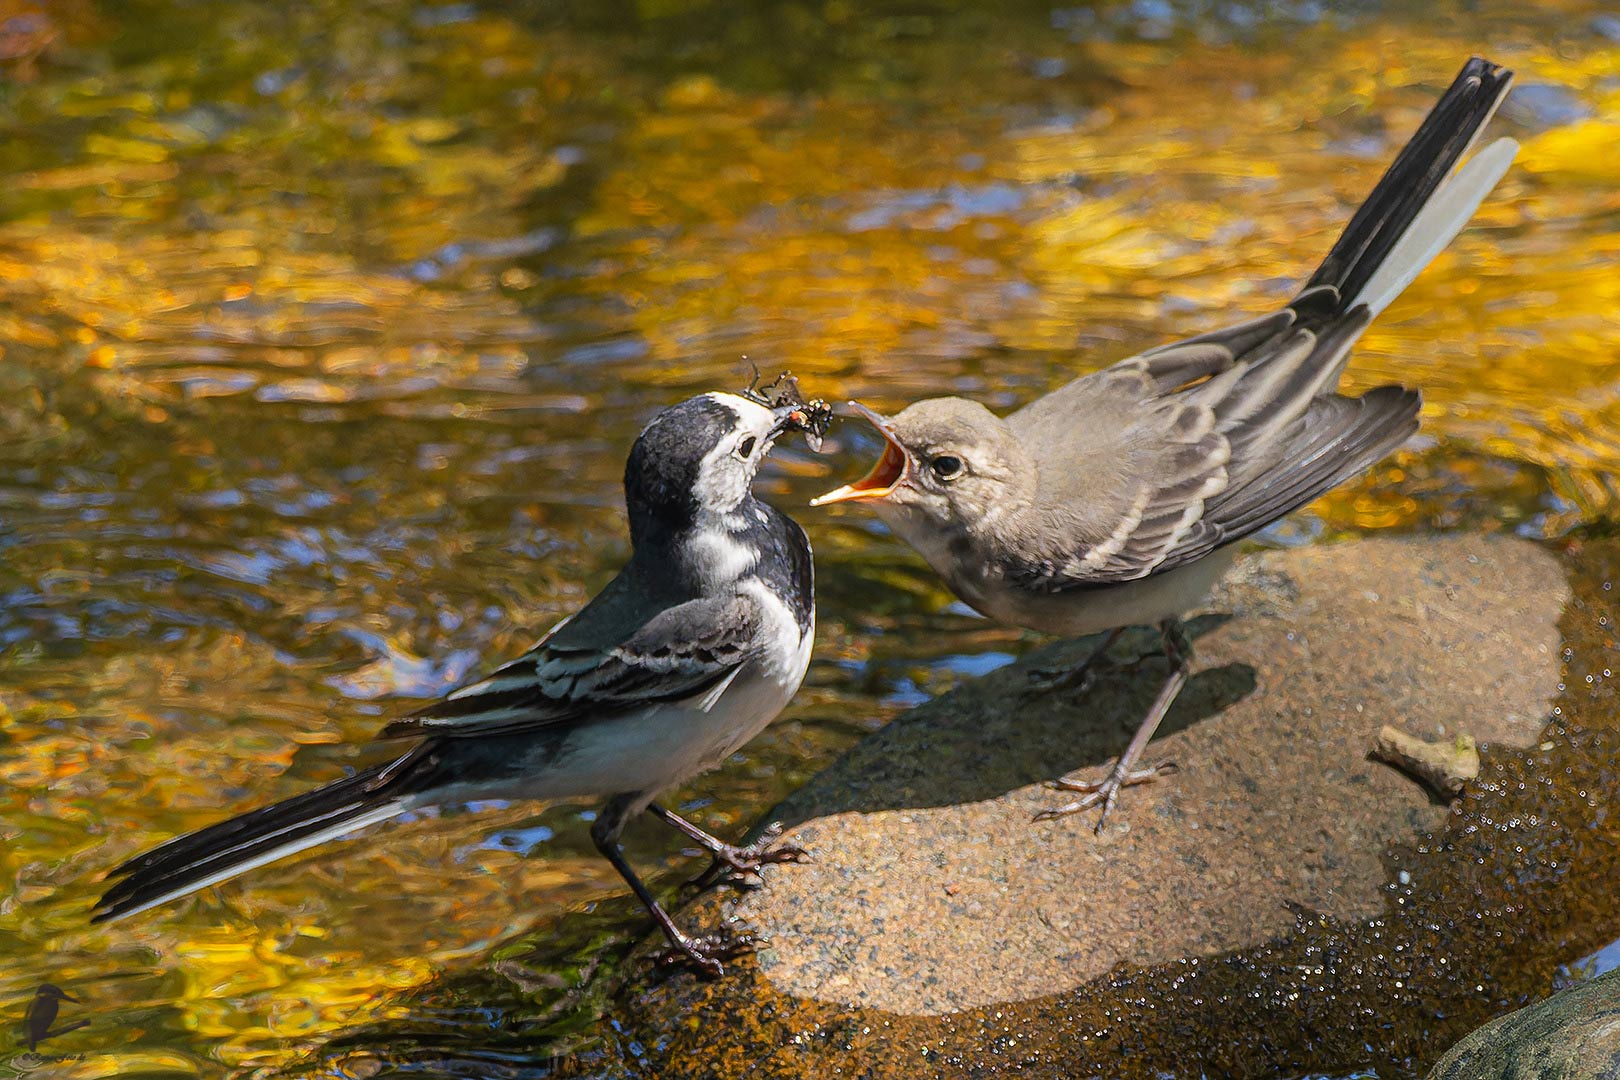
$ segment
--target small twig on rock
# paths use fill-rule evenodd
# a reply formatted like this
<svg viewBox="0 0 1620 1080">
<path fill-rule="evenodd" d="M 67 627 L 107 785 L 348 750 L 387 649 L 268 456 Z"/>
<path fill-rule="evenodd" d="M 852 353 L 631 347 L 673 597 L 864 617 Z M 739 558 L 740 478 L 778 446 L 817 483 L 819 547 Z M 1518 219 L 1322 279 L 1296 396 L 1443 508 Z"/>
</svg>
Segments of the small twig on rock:
<svg viewBox="0 0 1620 1080">
<path fill-rule="evenodd" d="M 1474 738 L 1464 733 L 1451 740 L 1426 741 L 1390 725 L 1383 725 L 1377 736 L 1369 757 L 1394 766 L 1422 783 L 1442 798 L 1449 799 L 1457 797 L 1466 783 L 1479 775 L 1480 761 Z"/>
</svg>

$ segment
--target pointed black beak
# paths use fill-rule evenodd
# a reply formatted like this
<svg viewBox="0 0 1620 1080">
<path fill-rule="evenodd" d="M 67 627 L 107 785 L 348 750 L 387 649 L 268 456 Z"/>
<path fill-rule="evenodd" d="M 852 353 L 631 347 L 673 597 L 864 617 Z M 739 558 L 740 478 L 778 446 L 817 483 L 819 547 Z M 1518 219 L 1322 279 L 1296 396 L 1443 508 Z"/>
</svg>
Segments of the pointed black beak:
<svg viewBox="0 0 1620 1080">
<path fill-rule="evenodd" d="M 797 406 L 791 405 L 780 405 L 772 408 L 772 412 L 775 419 L 770 431 L 770 435 L 774 436 L 793 427 L 801 415 Z"/>
</svg>

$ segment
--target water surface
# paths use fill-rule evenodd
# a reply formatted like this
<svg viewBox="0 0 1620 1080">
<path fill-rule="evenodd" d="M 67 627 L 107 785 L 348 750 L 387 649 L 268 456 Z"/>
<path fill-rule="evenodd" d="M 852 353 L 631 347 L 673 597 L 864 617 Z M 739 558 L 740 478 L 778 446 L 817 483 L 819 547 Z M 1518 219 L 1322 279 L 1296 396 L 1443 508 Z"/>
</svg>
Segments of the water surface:
<svg viewBox="0 0 1620 1080">
<path fill-rule="evenodd" d="M 486 1073 L 544 1074 L 553 1051 L 590 1044 L 601 977 L 643 920 L 588 843 L 589 806 L 446 808 L 110 928 L 85 924 L 101 871 L 147 845 L 372 759 L 366 741 L 388 717 L 521 649 L 608 579 L 626 554 L 618 482 L 629 441 L 655 410 L 693 392 L 744 383 L 748 364 L 796 371 L 812 393 L 888 406 L 953 391 L 1006 407 L 1130 351 L 1276 306 L 1302 278 L 1466 54 L 1483 48 L 1522 74 L 1500 126 L 1525 141 L 1520 164 L 1466 232 L 1367 335 L 1346 379 L 1352 390 L 1400 380 L 1424 387 L 1424 432 L 1408 449 L 1268 534 L 1270 543 L 1321 542 L 1377 529 L 1508 529 L 1545 537 L 1610 523 L 1620 447 L 1620 194 L 1620 30 L 1602 4 L 1137 3 L 1096 6 L 736 2 L 231 4 L 64 3 L 0 4 L 0 779 L 0 1000 L 22 1003 L 46 980 L 84 999 L 63 1014 L 92 1024 L 41 1049 L 85 1055 L 78 1072 L 208 1075 L 340 1059 L 344 1034 L 384 1020 Z M 778 726 L 675 799 L 713 831 L 739 830 L 864 731 L 1032 641 L 966 616 L 913 556 L 859 513 L 808 510 L 807 497 L 863 468 L 871 438 L 837 429 L 824 459 L 784 446 L 760 489 L 807 524 L 818 552 L 821 636 L 806 688 Z M 696 865 L 651 824 L 631 834 L 632 856 L 669 890 Z"/>
</svg>

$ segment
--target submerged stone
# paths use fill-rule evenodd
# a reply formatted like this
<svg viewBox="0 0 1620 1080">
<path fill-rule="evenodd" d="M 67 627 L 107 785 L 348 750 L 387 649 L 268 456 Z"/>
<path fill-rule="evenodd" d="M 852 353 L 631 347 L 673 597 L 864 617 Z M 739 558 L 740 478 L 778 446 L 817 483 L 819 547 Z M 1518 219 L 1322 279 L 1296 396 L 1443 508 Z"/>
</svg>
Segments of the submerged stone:
<svg viewBox="0 0 1620 1080">
<path fill-rule="evenodd" d="M 1612 971 L 1585 984 L 1564 991 L 1548 999 L 1498 1019 L 1470 1034 L 1448 1052 L 1429 1075 L 1429 1080 L 1612 1080 L 1620 1075 L 1620 971 Z"/>
</svg>

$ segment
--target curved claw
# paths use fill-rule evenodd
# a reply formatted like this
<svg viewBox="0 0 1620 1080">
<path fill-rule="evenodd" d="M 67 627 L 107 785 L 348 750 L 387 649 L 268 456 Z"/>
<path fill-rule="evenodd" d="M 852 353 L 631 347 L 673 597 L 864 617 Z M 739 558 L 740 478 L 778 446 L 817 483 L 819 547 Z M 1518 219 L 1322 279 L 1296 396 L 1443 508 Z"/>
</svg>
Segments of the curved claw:
<svg viewBox="0 0 1620 1080">
<path fill-rule="evenodd" d="M 763 883 L 759 876 L 760 869 L 767 865 L 808 861 L 809 854 L 806 849 L 791 843 L 773 846 L 784 830 L 782 822 L 773 822 L 765 828 L 756 840 L 744 846 L 726 846 L 715 852 L 709 867 L 687 883 L 698 889 L 707 888 L 723 880 L 735 887 L 748 889 L 760 887 Z"/>
<path fill-rule="evenodd" d="M 723 961 L 754 952 L 769 941 L 747 930 L 735 933 L 716 933 L 699 936 L 682 936 L 680 941 L 659 951 L 653 959 L 660 970 L 688 964 L 708 978 L 717 979 L 725 974 Z"/>
<path fill-rule="evenodd" d="M 1063 778 L 1047 782 L 1047 786 L 1054 789 L 1082 793 L 1083 797 L 1058 807 L 1042 810 L 1033 816 L 1032 821 L 1049 821 L 1083 812 L 1099 805 L 1103 808 L 1094 827 L 1094 833 L 1100 834 L 1107 820 L 1117 805 L 1120 793 L 1124 788 L 1154 782 L 1162 776 L 1177 771 L 1178 767 L 1174 761 L 1165 761 L 1144 769 L 1126 770 L 1116 765 L 1103 780 L 1078 780 Z"/>
</svg>

